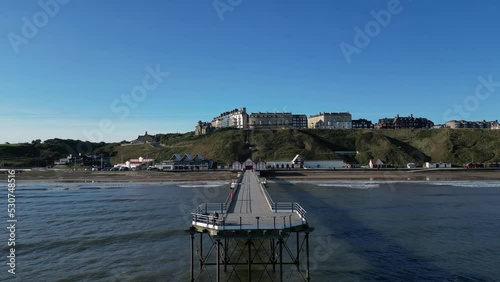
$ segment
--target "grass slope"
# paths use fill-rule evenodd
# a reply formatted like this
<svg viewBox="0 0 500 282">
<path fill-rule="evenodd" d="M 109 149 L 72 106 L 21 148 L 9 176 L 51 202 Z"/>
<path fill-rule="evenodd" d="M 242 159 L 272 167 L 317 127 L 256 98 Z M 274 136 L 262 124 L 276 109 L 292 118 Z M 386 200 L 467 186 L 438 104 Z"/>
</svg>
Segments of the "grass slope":
<svg viewBox="0 0 500 282">
<path fill-rule="evenodd" d="M 72 148 L 76 151 L 80 148 L 91 148 L 93 153 L 101 153 L 112 156 L 112 162 L 116 163 L 140 156 L 160 160 L 168 159 L 174 154 L 200 154 L 217 162 L 230 163 L 235 160 L 243 161 L 250 156 L 255 160 L 291 160 L 297 153 L 309 160 L 343 159 L 347 161 L 354 161 L 366 165 L 370 158 L 380 158 L 395 166 L 403 166 L 410 161 L 420 165 L 427 161 L 446 161 L 458 166 L 471 161 L 478 162 L 500 161 L 500 130 L 449 129 L 413 130 L 361 130 L 357 129 L 337 130 L 296 130 L 292 129 L 274 130 L 253 130 L 249 132 L 249 144 L 246 143 L 246 130 L 224 129 L 204 136 L 196 136 L 191 132 L 184 134 L 170 134 L 158 135 L 161 141 L 161 146 L 142 145 L 120 146 L 120 144 L 89 144 L 81 141 L 52 139 L 42 143 L 10 145 L 0 145 L 0 166 L 49 165 L 55 159 L 68 155 L 68 148 Z M 338 156 L 335 151 L 358 151 L 357 156 Z"/>
</svg>

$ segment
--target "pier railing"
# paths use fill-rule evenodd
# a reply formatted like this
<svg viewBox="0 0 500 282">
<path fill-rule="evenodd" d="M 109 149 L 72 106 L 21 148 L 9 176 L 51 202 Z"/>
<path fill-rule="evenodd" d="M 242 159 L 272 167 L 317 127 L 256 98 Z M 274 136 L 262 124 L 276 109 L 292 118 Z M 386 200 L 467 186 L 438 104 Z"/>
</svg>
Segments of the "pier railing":
<svg viewBox="0 0 500 282">
<path fill-rule="evenodd" d="M 274 202 L 270 196 L 264 184 L 259 181 L 259 184 L 271 211 L 274 215 L 258 216 L 239 216 L 228 221 L 227 217 L 228 215 L 227 211 L 231 205 L 236 191 L 239 187 L 231 191 L 224 203 L 205 203 L 201 204 L 191 213 L 192 217 L 192 224 L 205 228 L 221 230 L 254 229 L 282 229 L 307 224 L 305 216 L 306 212 L 300 204 L 296 202 Z M 293 217 L 290 213 L 294 213 L 298 215 L 299 219 Z M 242 174 L 238 179 L 238 183 L 241 182 Z M 289 213 L 284 215 L 278 213 Z"/>
<path fill-rule="evenodd" d="M 193 226 L 194 225 L 220 230 L 255 229 L 280 229 L 303 225 L 307 223 L 305 216 L 306 211 L 296 202 L 272 202 L 273 207 L 272 210 L 275 215 L 271 216 L 241 216 L 238 218 L 233 218 L 232 221 L 227 221 L 227 208 L 230 206 L 226 203 L 205 203 L 201 204 L 191 213 Z M 294 220 L 291 214 L 284 215 L 280 215 L 277 213 L 295 213 L 299 216 L 300 221 Z"/>
<path fill-rule="evenodd" d="M 215 214 L 216 212 L 221 215 L 224 215 L 226 212 L 228 207 L 226 203 L 203 203 L 198 206 L 192 213 L 193 214 L 207 215 L 208 214 Z"/>
<path fill-rule="evenodd" d="M 216 211 L 220 216 L 224 216 L 227 214 L 227 210 L 230 206 L 237 189 L 240 187 L 238 185 L 235 189 L 231 188 L 231 190 L 226 199 L 224 203 L 204 203 L 199 205 L 192 213 L 193 214 L 204 215 L 210 214 L 214 214 Z M 244 175 L 240 175 L 238 178 L 232 181 L 239 184 L 241 181 Z"/>
<path fill-rule="evenodd" d="M 305 222 L 306 221 L 305 217 L 306 211 L 302 208 L 300 204 L 296 202 L 274 202 L 270 196 L 267 190 L 267 189 L 263 183 L 259 182 L 260 187 L 264 195 L 269 206 L 273 213 L 286 212 L 288 212 L 297 213 L 301 219 Z"/>
<path fill-rule="evenodd" d="M 192 213 L 192 225 L 193 225 L 210 229 L 221 230 L 239 230 L 258 229 L 269 230 L 284 229 L 305 225 L 305 220 L 296 220 L 289 214 L 285 215 L 267 216 L 241 216 L 230 221 L 223 217 L 215 218 L 213 214 L 202 214 Z"/>
</svg>

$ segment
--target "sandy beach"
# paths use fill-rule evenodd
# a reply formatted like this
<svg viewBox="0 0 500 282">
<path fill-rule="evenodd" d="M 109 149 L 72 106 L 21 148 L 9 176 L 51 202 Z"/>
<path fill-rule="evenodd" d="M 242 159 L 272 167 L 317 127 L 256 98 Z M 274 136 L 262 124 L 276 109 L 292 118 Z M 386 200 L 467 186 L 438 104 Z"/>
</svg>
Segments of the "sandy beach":
<svg viewBox="0 0 500 282">
<path fill-rule="evenodd" d="M 190 172 L 169 172 L 147 171 L 95 171 L 97 172 L 85 171 L 57 170 L 47 170 L 43 171 L 28 171 L 16 173 L 17 182 L 30 181 L 55 182 L 158 182 L 181 181 L 202 181 L 225 180 L 229 182 L 232 178 L 236 177 L 235 174 L 228 171 Z"/>
<path fill-rule="evenodd" d="M 393 169 L 377 170 L 363 170 L 352 169 L 348 170 L 312 171 L 305 170 L 303 171 L 289 172 L 283 171 L 271 173 L 265 177 L 269 179 L 309 180 L 325 180 L 329 179 L 350 180 L 500 180 L 500 170 L 494 169 L 490 170 L 486 169 L 469 170 L 465 169 L 454 169 L 442 170 L 438 169 L 416 170 L 397 170 Z"/>
<path fill-rule="evenodd" d="M 262 172 L 262 176 L 272 180 L 326 180 L 330 179 L 349 180 L 500 180 L 500 170 L 496 169 L 479 169 L 475 170 L 457 169 L 441 170 L 437 169 L 423 170 L 376 170 L 350 169 L 348 170 L 327 170 L 323 171 L 311 170 L 280 171 Z M 46 170 L 42 171 L 32 171 L 18 172 L 16 176 L 17 182 L 32 181 L 55 182 L 158 182 L 181 181 L 229 181 L 237 176 L 234 172 L 226 171 L 199 171 L 195 172 L 189 171 L 162 172 L 154 171 L 99 171 L 95 172 L 87 171 L 55 170 Z"/>
</svg>

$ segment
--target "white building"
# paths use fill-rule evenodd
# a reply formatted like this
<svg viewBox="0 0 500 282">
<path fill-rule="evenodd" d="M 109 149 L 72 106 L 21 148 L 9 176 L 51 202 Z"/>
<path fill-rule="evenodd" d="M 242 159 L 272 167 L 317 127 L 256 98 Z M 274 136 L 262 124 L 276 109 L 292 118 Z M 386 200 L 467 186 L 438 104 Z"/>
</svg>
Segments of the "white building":
<svg viewBox="0 0 500 282">
<path fill-rule="evenodd" d="M 244 167 L 242 163 L 238 161 L 234 161 L 231 166 L 231 170 L 237 171 L 241 171 L 243 168 Z"/>
<path fill-rule="evenodd" d="M 269 169 L 285 169 L 298 168 L 298 166 L 296 166 L 290 161 L 269 161 L 267 162 L 266 163 L 266 167 Z"/>
<path fill-rule="evenodd" d="M 295 167 L 298 167 L 303 168 L 304 164 L 304 159 L 298 154 L 293 158 L 292 163 Z"/>
<path fill-rule="evenodd" d="M 155 160 L 156 159 L 139 157 L 138 159 L 131 159 L 123 163 L 116 164 L 114 167 L 126 167 L 130 169 L 137 168 L 138 168 L 146 164 L 153 163 L 154 163 Z"/>
<path fill-rule="evenodd" d="M 315 160 L 307 161 L 308 160 L 304 161 L 304 168 L 309 169 L 330 169 L 343 168 L 347 168 L 348 166 L 344 161 L 340 160 Z"/>
<path fill-rule="evenodd" d="M 248 121 L 249 117 L 246 112 L 246 108 L 244 107 L 240 109 L 234 109 L 234 110 L 222 113 L 217 117 L 214 118 L 211 123 L 213 128 L 220 128 L 231 127 L 235 128 L 244 129 L 248 127 Z"/>
<path fill-rule="evenodd" d="M 370 159 L 369 163 L 369 167 L 372 168 L 385 168 L 387 167 L 386 163 L 379 159 Z"/>
<path fill-rule="evenodd" d="M 255 164 L 251 159 L 247 159 L 243 164 L 243 165 L 246 170 L 250 170 L 255 168 Z"/>
<path fill-rule="evenodd" d="M 212 165 L 212 161 L 204 158 L 201 154 L 196 154 L 194 158 L 190 154 L 186 154 L 182 156 L 179 154 L 175 154 L 169 159 L 164 161 L 160 164 L 155 166 L 161 170 L 209 170 Z"/>
<path fill-rule="evenodd" d="M 424 165 L 425 168 L 450 168 L 452 167 L 451 163 L 435 162 L 426 162 Z"/>
<path fill-rule="evenodd" d="M 298 169 L 302 168 L 307 169 L 328 169 L 343 168 L 347 168 L 348 164 L 341 160 L 316 160 L 306 161 L 302 160 L 300 156 L 296 155 L 299 156 L 295 158 L 291 161 L 270 161 L 266 162 L 267 168 L 275 170 L 280 169 Z"/>
<path fill-rule="evenodd" d="M 255 164 L 255 169 L 256 171 L 267 170 L 266 166 L 266 162 L 262 161 L 260 161 Z"/>
<path fill-rule="evenodd" d="M 308 128 L 325 129 L 340 129 L 344 128 L 347 129 L 352 128 L 352 115 L 347 112 L 339 112 L 335 113 L 329 112 L 331 113 L 320 113 L 315 115 L 311 115 L 308 119 Z"/>
</svg>

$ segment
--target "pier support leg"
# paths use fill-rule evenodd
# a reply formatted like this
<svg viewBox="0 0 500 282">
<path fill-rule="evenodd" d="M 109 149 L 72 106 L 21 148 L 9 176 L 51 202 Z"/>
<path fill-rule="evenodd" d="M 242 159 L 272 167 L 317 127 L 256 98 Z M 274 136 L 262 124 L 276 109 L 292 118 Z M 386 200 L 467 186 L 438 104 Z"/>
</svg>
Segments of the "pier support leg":
<svg viewBox="0 0 500 282">
<path fill-rule="evenodd" d="M 194 282 L 194 233 L 191 233 L 190 236 L 191 255 L 190 260 L 190 281 L 193 282 Z"/>
<path fill-rule="evenodd" d="M 216 243 L 216 253 L 217 251 L 216 260 L 216 281 L 219 282 L 220 282 L 220 253 L 221 255 L 220 248 L 221 244 L 220 240 L 217 240 Z"/>
<path fill-rule="evenodd" d="M 310 268 L 309 251 L 309 232 L 305 232 L 306 246 L 306 280 L 309 282 L 310 280 Z"/>
<path fill-rule="evenodd" d="M 203 233 L 200 233 L 200 245 L 199 249 L 200 265 L 200 270 L 204 269 L 203 268 L 204 263 L 203 254 Z"/>
<path fill-rule="evenodd" d="M 280 280 L 278 281 L 283 282 L 283 240 L 281 237 L 278 242 L 279 246 L 279 262 Z"/>
<path fill-rule="evenodd" d="M 252 263 L 251 256 L 251 247 L 252 241 L 250 240 L 247 241 L 248 247 L 248 281 L 252 281 L 251 278 L 251 267 Z"/>
<path fill-rule="evenodd" d="M 273 272 L 277 271 L 276 270 L 276 254 L 275 243 L 275 239 L 270 239 L 271 243 L 271 257 Z"/>
<path fill-rule="evenodd" d="M 224 241 L 224 249 L 223 247 L 224 255 L 224 272 L 227 272 L 228 255 L 228 241 L 226 238 Z"/>
<path fill-rule="evenodd" d="M 300 263 L 299 256 L 300 258 L 299 239 L 299 232 L 296 232 L 296 259 L 295 261 L 298 272 L 300 269 Z"/>
</svg>

